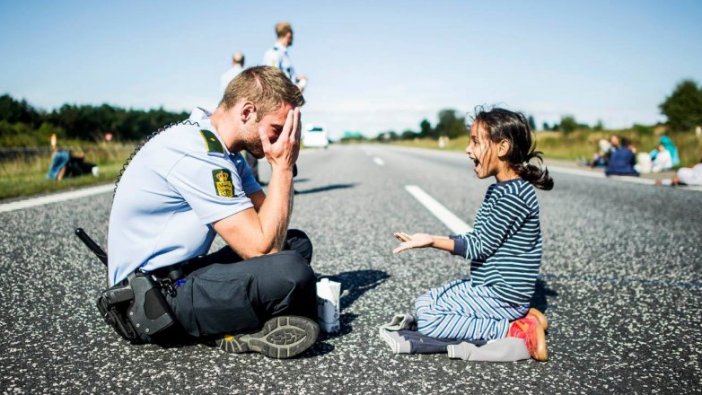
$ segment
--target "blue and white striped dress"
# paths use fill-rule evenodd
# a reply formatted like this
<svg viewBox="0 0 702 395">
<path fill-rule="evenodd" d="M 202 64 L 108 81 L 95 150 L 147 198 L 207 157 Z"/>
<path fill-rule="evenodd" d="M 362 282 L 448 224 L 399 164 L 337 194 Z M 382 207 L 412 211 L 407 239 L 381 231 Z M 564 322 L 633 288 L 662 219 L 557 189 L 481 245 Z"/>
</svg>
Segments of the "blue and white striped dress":
<svg viewBox="0 0 702 395">
<path fill-rule="evenodd" d="M 474 230 L 464 235 L 452 236 L 455 241 L 454 254 L 460 255 L 471 261 L 471 278 L 455 280 L 441 287 L 432 289 L 417 299 L 415 306 L 419 331 L 425 335 L 446 339 L 487 340 L 506 337 L 509 321 L 523 317 L 527 312 L 533 294 L 542 256 L 542 238 L 539 219 L 539 209 L 535 188 L 520 178 L 512 180 L 493 184 L 489 188 L 476 216 Z"/>
</svg>

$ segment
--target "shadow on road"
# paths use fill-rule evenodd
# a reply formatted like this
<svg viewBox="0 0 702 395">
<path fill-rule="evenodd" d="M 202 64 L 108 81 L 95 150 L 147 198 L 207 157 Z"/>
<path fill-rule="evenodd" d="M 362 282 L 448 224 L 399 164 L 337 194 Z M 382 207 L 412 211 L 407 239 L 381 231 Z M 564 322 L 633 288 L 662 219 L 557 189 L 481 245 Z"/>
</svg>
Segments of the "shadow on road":
<svg viewBox="0 0 702 395">
<path fill-rule="evenodd" d="M 542 278 L 537 278 L 535 285 L 535 292 L 532 298 L 531 302 L 531 306 L 534 307 L 542 312 L 546 312 L 548 308 L 548 297 L 555 297 L 559 295 L 554 289 L 548 288 L 546 281 Z"/>
<path fill-rule="evenodd" d="M 340 309 L 342 311 L 349 307 L 366 292 L 377 287 L 390 277 L 385 271 L 375 270 L 356 270 L 329 276 L 330 281 L 335 281 L 341 283 L 343 292 L 340 302 Z"/>
<path fill-rule="evenodd" d="M 298 195 L 311 194 L 315 193 L 324 192 L 337 189 L 345 189 L 354 187 L 357 183 L 346 183 L 344 184 L 331 184 L 326 186 L 308 189 L 306 190 L 296 190 L 295 194 Z"/>
</svg>

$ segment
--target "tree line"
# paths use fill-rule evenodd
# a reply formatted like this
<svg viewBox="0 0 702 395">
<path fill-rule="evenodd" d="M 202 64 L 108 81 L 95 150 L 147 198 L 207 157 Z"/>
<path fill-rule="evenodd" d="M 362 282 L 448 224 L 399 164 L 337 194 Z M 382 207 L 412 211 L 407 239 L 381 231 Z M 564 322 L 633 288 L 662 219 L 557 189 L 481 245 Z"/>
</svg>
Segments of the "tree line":
<svg viewBox="0 0 702 395">
<path fill-rule="evenodd" d="M 185 119 L 189 115 L 185 112 L 171 112 L 162 108 L 147 110 L 126 109 L 106 104 L 98 105 L 79 105 L 65 104 L 59 108 L 49 112 L 37 109 L 24 100 L 17 100 L 6 94 L 0 97 L 0 147 L 27 147 L 48 145 L 51 134 L 56 134 L 59 138 L 89 141 L 101 141 L 106 133 L 111 133 L 114 139 L 122 141 L 137 141 L 165 125 Z"/>
<path fill-rule="evenodd" d="M 437 140 L 440 136 L 445 136 L 451 139 L 466 135 L 467 131 L 467 122 L 466 115 L 454 109 L 443 109 L 438 112 L 436 125 L 432 126 L 429 120 L 425 118 L 419 123 L 419 130 L 415 130 L 407 129 L 400 133 L 392 130 L 379 133 L 375 140 L 379 141 L 410 140 L 417 138 L 423 139 L 427 138 Z M 534 131 L 536 128 L 535 120 L 533 116 L 529 115 L 528 120 L 530 126 Z"/>
<path fill-rule="evenodd" d="M 679 82 L 671 94 L 659 106 L 661 113 L 667 117 L 667 125 L 670 131 L 688 131 L 702 125 L 702 86 L 690 79 Z M 417 131 L 408 129 L 400 133 L 390 130 L 379 133 L 376 139 L 380 141 L 395 140 L 409 140 L 417 138 L 426 138 L 437 139 L 441 136 L 452 138 L 463 136 L 466 132 L 466 118 L 459 112 L 453 109 L 444 109 L 438 112 L 438 123 L 433 127 L 426 118 L 421 121 Z M 604 123 L 600 120 L 593 125 L 578 121 L 573 115 L 563 115 L 559 121 L 551 123 L 543 122 L 540 129 L 546 131 L 555 131 L 568 134 L 576 130 L 592 130 L 597 131 L 604 130 Z M 652 134 L 653 130 L 650 126 L 635 124 L 631 127 L 641 134 Z M 538 130 L 533 115 L 527 115 L 529 125 L 532 130 Z"/>
<path fill-rule="evenodd" d="M 89 141 L 100 141 L 108 131 L 118 141 L 137 141 L 165 125 L 187 118 L 188 113 L 167 111 L 162 108 L 147 110 L 126 109 L 105 104 L 99 105 L 76 105 L 66 104 L 50 112 L 37 109 L 24 100 L 17 100 L 6 94 L 0 97 L 0 147 L 31 147 L 48 145 L 50 134 L 56 134 L 59 138 Z M 692 80 L 682 80 L 673 91 L 659 106 L 661 113 L 667 117 L 667 126 L 672 131 L 686 131 L 702 125 L 702 86 Z M 455 138 L 466 134 L 466 116 L 453 109 L 442 109 L 438 114 L 438 122 L 433 127 L 427 119 L 420 121 L 418 130 L 407 129 L 401 132 L 387 131 L 379 133 L 377 137 L 379 141 L 421 138 L 437 139 L 441 136 Z M 563 115 L 559 121 L 552 124 L 544 122 L 540 130 L 560 131 L 566 134 L 579 129 L 603 130 L 604 126 L 601 120 L 592 126 L 577 121 L 573 115 Z M 531 114 L 527 118 L 532 130 L 537 130 L 534 118 Z M 634 129 L 638 129 L 643 133 L 651 131 L 649 127 L 641 125 L 634 125 Z"/>
</svg>

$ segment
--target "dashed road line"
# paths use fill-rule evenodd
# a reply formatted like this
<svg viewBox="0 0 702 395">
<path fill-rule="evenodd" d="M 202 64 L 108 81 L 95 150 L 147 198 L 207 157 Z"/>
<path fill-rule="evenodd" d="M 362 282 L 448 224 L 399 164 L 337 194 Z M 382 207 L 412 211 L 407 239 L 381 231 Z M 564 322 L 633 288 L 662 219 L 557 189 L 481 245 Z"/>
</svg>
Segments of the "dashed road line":
<svg viewBox="0 0 702 395">
<path fill-rule="evenodd" d="M 463 234 L 473 230 L 469 225 L 455 215 L 444 206 L 416 185 L 408 185 L 404 188 L 426 208 L 455 234 Z"/>
<path fill-rule="evenodd" d="M 377 157 L 374 157 L 373 160 L 376 164 L 380 166 L 384 166 L 384 162 L 381 158 Z"/>
<path fill-rule="evenodd" d="M 115 187 L 114 184 L 108 184 L 95 187 L 85 188 L 73 191 L 58 193 L 50 195 L 13 202 L 0 205 L 0 213 L 12 211 L 39 206 L 54 203 L 80 198 L 105 193 L 113 191 Z"/>
</svg>

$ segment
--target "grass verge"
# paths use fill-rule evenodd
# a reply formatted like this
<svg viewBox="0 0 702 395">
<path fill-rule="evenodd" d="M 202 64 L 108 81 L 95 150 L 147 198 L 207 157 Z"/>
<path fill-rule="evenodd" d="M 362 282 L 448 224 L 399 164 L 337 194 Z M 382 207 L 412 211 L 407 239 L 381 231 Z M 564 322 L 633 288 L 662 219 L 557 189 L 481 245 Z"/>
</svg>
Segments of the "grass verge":
<svg viewBox="0 0 702 395">
<path fill-rule="evenodd" d="M 45 178 L 51 160 L 50 156 L 44 156 L 29 158 L 21 158 L 0 163 L 0 200 L 22 197 L 92 185 L 103 184 L 115 181 L 125 161 L 133 150 L 134 146 L 129 144 L 121 145 L 116 144 L 110 145 L 101 144 L 74 148 L 73 149 L 85 152 L 85 161 L 97 164 L 100 169 L 100 175 L 96 177 L 89 175 L 72 178 L 67 178 L 61 181 L 52 181 Z"/>
<path fill-rule="evenodd" d="M 609 138 L 613 133 L 630 139 L 640 152 L 648 152 L 656 147 L 660 137 L 652 133 L 648 134 L 641 134 L 634 130 L 592 131 L 579 130 L 566 135 L 560 132 L 539 132 L 535 134 L 537 150 L 542 151 L 545 158 L 568 160 L 590 160 L 593 154 L 598 151 L 598 140 Z M 691 166 L 699 162 L 702 157 L 702 139 L 697 138 L 693 132 L 684 133 L 680 132 L 669 135 L 678 148 L 682 166 Z M 439 149 L 437 141 L 429 139 L 418 139 L 393 142 L 398 145 L 423 148 Z M 468 143 L 468 136 L 463 136 L 458 138 L 450 140 L 444 149 L 451 150 L 464 151 Z"/>
</svg>

